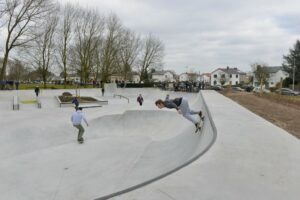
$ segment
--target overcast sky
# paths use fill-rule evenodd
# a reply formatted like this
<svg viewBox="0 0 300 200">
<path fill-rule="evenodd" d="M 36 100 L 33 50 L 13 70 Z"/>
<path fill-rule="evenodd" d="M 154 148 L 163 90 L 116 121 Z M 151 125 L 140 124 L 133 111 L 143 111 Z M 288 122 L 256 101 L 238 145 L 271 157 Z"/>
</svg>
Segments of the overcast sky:
<svg viewBox="0 0 300 200">
<path fill-rule="evenodd" d="M 200 73 L 210 72 L 217 68 L 226 66 L 237 67 L 245 71 L 250 71 L 250 64 L 256 62 L 262 62 L 272 65 L 282 65 L 282 55 L 288 53 L 289 48 L 292 48 L 297 39 L 300 39 L 300 0 L 254 0 L 250 1 L 224 0 L 112 0 L 72 0 L 71 3 L 78 3 L 85 7 L 97 8 L 99 12 L 104 14 L 115 13 L 121 20 L 124 25 L 137 33 L 144 35 L 150 32 L 160 38 L 165 45 L 165 49 L 164 68 L 174 70 L 179 73 L 192 69 Z"/>
</svg>

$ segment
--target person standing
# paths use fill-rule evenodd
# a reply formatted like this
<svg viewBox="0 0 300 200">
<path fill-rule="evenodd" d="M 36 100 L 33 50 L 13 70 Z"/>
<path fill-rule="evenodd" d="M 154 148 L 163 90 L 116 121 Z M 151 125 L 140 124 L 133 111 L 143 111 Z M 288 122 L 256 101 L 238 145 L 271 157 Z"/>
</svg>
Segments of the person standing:
<svg viewBox="0 0 300 200">
<path fill-rule="evenodd" d="M 83 135 L 85 130 L 84 129 L 82 125 L 82 119 L 86 124 L 88 127 L 89 125 L 86 119 L 81 107 L 79 107 L 78 110 L 73 113 L 71 117 L 71 122 L 72 122 L 74 127 L 78 129 L 78 135 L 77 139 L 79 143 L 83 143 L 84 142 Z"/>
<path fill-rule="evenodd" d="M 141 94 L 139 94 L 139 96 L 137 98 L 137 103 L 138 101 L 141 107 L 142 105 L 144 100 Z"/>
<path fill-rule="evenodd" d="M 19 88 L 19 81 L 16 81 L 15 84 L 16 90 L 20 89 Z"/>
<path fill-rule="evenodd" d="M 36 95 L 37 98 L 40 92 L 40 90 L 38 86 L 36 86 L 34 90 L 34 91 Z"/>
<path fill-rule="evenodd" d="M 105 90 L 103 86 L 101 90 L 102 92 L 102 96 L 104 96 L 104 95 Z"/>
</svg>

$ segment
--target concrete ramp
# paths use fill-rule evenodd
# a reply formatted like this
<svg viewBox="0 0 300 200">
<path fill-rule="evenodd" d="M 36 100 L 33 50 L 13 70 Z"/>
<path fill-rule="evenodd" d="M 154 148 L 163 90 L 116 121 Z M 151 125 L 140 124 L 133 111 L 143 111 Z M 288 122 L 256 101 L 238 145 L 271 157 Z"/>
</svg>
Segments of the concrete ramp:
<svg viewBox="0 0 300 200">
<path fill-rule="evenodd" d="M 87 130 L 85 144 L 77 144 L 75 140 L 67 142 L 66 138 L 63 132 L 64 126 L 58 127 L 62 132 L 49 136 L 46 131 L 42 134 L 44 138 L 36 140 L 40 145 L 32 144 L 30 151 L 25 149 L 30 147 L 30 139 L 17 142 L 13 142 L 15 138 L 7 137 L 6 142 L 12 142 L 14 146 L 19 145 L 17 151 L 8 156 L 3 153 L 0 168 L 0 199 L 21 200 L 32 200 L 49 199 L 53 200 L 94 199 L 106 199 L 138 188 L 162 178 L 178 170 L 196 160 L 209 149 L 216 139 L 216 130 L 201 96 L 199 94 L 190 107 L 203 110 L 206 118 L 202 134 L 195 134 L 193 125 L 175 112 L 168 110 L 137 110 L 127 111 L 121 115 L 112 115 L 97 117 L 90 121 L 91 126 Z M 26 138 L 33 138 L 38 137 L 38 133 L 27 130 Z M 9 149 L 9 145 L 6 145 L 5 149 Z M 57 141 L 59 136 L 62 141 Z"/>
</svg>

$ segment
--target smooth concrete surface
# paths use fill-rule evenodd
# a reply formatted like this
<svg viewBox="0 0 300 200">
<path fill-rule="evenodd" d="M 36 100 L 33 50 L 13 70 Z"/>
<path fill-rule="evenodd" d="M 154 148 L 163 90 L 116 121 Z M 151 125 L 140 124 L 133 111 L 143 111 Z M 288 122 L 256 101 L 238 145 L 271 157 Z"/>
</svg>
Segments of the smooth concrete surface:
<svg viewBox="0 0 300 200">
<path fill-rule="evenodd" d="M 300 196 L 300 141 L 285 131 L 277 127 L 239 105 L 227 98 L 213 91 L 204 91 L 203 94 L 216 126 L 218 134 L 216 141 L 212 148 L 198 160 L 185 168 L 163 179 L 145 187 L 115 198 L 113 200 L 181 200 L 185 199 L 192 200 L 299 200 Z"/>
<path fill-rule="evenodd" d="M 0 125 L 1 129 L 0 152 L 0 199 L 21 200 L 32 200 L 49 199 L 53 200 L 84 199 L 106 199 L 109 195 L 146 184 L 183 167 L 207 151 L 214 141 L 212 125 L 208 117 L 205 123 L 203 134 L 194 134 L 194 125 L 183 118 L 173 110 L 158 110 L 153 102 L 158 98 L 164 98 L 167 93 L 152 89 L 143 90 L 129 89 L 115 91 L 131 98 L 130 104 L 125 103 L 124 99 L 116 99 L 111 96 L 103 96 L 109 101 L 108 105 L 98 108 L 84 110 L 91 126 L 85 128 L 85 144 L 78 144 L 76 140 L 76 129 L 70 124 L 70 117 L 75 108 L 65 107 L 60 108 L 55 96 L 61 93 L 65 90 L 41 91 L 40 99 L 43 105 L 42 109 L 38 109 L 33 105 L 21 105 L 19 111 L 12 111 L 11 106 L 12 96 L 17 94 L 21 100 L 34 99 L 33 91 L 0 91 Z M 199 95 L 194 94 L 170 92 L 171 98 L 182 96 L 188 98 L 192 108 L 206 111 Z M 100 97 L 101 92 L 98 88 L 90 90 L 81 90 L 79 94 Z M 136 101 L 136 97 L 140 92 L 145 97 L 145 103 L 141 108 Z"/>
<path fill-rule="evenodd" d="M 113 89 L 115 93 L 130 97 L 130 103 L 125 99 L 114 98 L 109 90 L 103 98 L 109 101 L 108 105 L 98 108 L 84 110 L 90 124 L 84 136 L 86 140 L 82 146 L 76 142 L 76 129 L 70 124 L 70 117 L 74 109 L 70 107 L 60 108 L 54 97 L 66 90 L 57 90 L 41 91 L 42 110 L 33 105 L 20 105 L 20 110 L 12 111 L 12 99 L 17 91 L 0 91 L 0 159 L 0 199 L 17 200 L 81 200 L 104 199 L 110 195 L 144 183 L 196 158 L 196 161 L 161 179 L 127 193 L 111 198 L 115 200 L 238 200 L 283 200 L 298 200 L 300 195 L 300 143 L 298 139 L 223 96 L 213 91 L 204 91 L 203 95 L 213 121 L 206 121 L 202 135 L 196 135 L 191 124 L 173 111 L 156 109 L 154 102 L 157 98 L 163 98 L 169 93 L 171 97 L 184 96 L 189 99 L 192 108 L 201 109 L 208 115 L 200 95 L 184 93 L 165 92 L 153 89 Z M 100 89 L 81 90 L 80 95 L 88 95 L 102 98 Z M 33 91 L 18 91 L 21 100 L 35 99 Z M 207 148 L 212 140 L 212 122 L 217 127 L 217 137 L 211 148 Z M 140 92 L 146 100 L 141 108 L 135 100 Z M 198 154 L 204 149 L 209 150 L 198 159 Z"/>
</svg>

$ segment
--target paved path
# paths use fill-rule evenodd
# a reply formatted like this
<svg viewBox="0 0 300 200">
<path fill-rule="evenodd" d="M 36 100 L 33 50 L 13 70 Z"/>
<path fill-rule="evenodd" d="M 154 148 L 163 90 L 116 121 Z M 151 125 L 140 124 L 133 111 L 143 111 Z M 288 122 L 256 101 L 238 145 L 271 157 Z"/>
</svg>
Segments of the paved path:
<svg viewBox="0 0 300 200">
<path fill-rule="evenodd" d="M 196 162 L 174 174 L 148 186 L 119 197 L 113 199 L 118 200 L 181 200 L 185 199 L 192 200 L 285 200 L 298 200 L 300 196 L 300 141 L 286 132 L 247 110 L 229 99 L 213 91 L 204 91 L 204 97 L 208 105 L 217 128 L 218 134 L 216 142 L 210 150 Z"/>
</svg>

